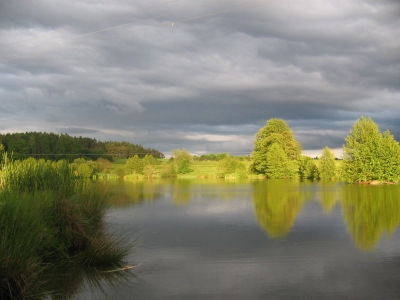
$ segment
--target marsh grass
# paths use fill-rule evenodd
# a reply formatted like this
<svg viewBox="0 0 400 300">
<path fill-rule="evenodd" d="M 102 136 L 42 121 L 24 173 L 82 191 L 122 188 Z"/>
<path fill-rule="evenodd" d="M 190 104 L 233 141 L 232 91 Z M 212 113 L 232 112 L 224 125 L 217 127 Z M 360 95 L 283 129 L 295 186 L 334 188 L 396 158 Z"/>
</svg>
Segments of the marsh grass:
<svg viewBox="0 0 400 300">
<path fill-rule="evenodd" d="M 123 237 L 113 236 L 107 229 L 105 218 L 109 205 L 109 191 L 107 185 L 77 178 L 67 161 L 54 162 L 30 159 L 14 162 L 4 159 L 0 176 L 1 187 L 0 192 L 0 299 L 25 299 L 39 293 L 40 289 L 44 282 L 42 275 L 46 269 L 55 265 L 73 265 L 91 267 L 117 267 L 123 265 L 123 261 L 130 251 L 132 245 L 127 244 Z"/>
</svg>

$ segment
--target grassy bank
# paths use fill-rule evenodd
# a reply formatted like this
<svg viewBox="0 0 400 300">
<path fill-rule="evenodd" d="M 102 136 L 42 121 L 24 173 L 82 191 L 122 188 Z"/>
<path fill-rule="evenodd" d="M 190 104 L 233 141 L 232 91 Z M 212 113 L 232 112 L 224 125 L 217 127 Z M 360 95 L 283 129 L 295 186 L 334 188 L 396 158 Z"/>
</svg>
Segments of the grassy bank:
<svg viewBox="0 0 400 300">
<path fill-rule="evenodd" d="M 130 246 L 124 243 L 123 239 L 113 237 L 108 231 L 104 220 L 108 207 L 108 190 L 106 186 L 83 180 L 75 175 L 68 162 L 64 161 L 55 162 L 31 159 L 12 162 L 6 160 L 3 164 L 0 176 L 0 299 L 24 299 L 40 293 L 45 270 L 56 265 L 76 265 L 94 267 L 118 267 L 123 265 L 123 260 L 130 251 Z"/>
</svg>

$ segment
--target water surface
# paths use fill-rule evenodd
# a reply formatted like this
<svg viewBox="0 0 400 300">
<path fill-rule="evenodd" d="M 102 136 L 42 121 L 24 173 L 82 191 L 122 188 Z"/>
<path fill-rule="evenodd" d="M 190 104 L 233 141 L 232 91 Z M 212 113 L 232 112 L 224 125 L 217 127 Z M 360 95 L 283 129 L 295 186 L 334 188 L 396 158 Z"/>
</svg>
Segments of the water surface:
<svg viewBox="0 0 400 300">
<path fill-rule="evenodd" d="M 382 186 L 351 185 L 335 182 L 263 181 L 183 180 L 152 181 L 117 181 L 113 183 L 113 208 L 109 215 L 114 231 L 130 232 L 130 239 L 138 239 L 133 253 L 128 259 L 129 263 L 139 265 L 134 272 L 137 277 L 114 287 L 105 282 L 92 289 L 83 286 L 71 299 L 285 299 L 400 299 L 400 234 L 398 228 L 400 221 L 400 187 L 396 185 Z"/>
</svg>

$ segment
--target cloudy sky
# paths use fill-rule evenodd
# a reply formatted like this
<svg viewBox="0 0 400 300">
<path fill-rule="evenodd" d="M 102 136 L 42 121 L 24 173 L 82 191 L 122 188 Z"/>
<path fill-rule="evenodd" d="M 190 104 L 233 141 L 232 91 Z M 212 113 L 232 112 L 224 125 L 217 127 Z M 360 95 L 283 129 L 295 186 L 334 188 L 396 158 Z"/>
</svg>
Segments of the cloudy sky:
<svg viewBox="0 0 400 300">
<path fill-rule="evenodd" d="M 123 140 L 158 149 L 168 155 L 173 148 L 185 148 L 193 154 L 228 152 L 239 155 L 251 153 L 255 133 L 271 118 L 282 118 L 289 124 L 306 153 L 317 153 L 326 145 L 339 151 L 353 123 L 361 116 L 372 116 L 382 131 L 388 129 L 400 140 L 400 2 L 396 0 L 285 0 L 201 0 L 101 0 L 37 0 L 0 0 L 0 133 L 42 131 L 87 136 L 102 140 Z"/>
</svg>

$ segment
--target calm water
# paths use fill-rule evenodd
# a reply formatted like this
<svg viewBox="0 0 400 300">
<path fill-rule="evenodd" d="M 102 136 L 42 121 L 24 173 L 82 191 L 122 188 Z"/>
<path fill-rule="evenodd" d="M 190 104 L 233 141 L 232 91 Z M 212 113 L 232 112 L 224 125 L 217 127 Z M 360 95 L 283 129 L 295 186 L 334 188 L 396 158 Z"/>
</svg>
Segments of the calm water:
<svg viewBox="0 0 400 300">
<path fill-rule="evenodd" d="M 134 252 L 128 259 L 129 263 L 140 266 L 132 272 L 136 277 L 120 278 L 126 282 L 110 284 L 113 280 L 90 278 L 89 284 L 82 279 L 86 277 L 80 273 L 81 280 L 65 298 L 72 299 L 400 299 L 400 232 L 397 228 L 400 223 L 400 186 L 361 186 L 333 183 L 286 181 L 192 181 L 177 180 L 173 181 L 114 182 L 112 186 L 114 207 L 109 216 L 114 231 L 128 233 L 131 239 L 137 239 Z"/>
</svg>

